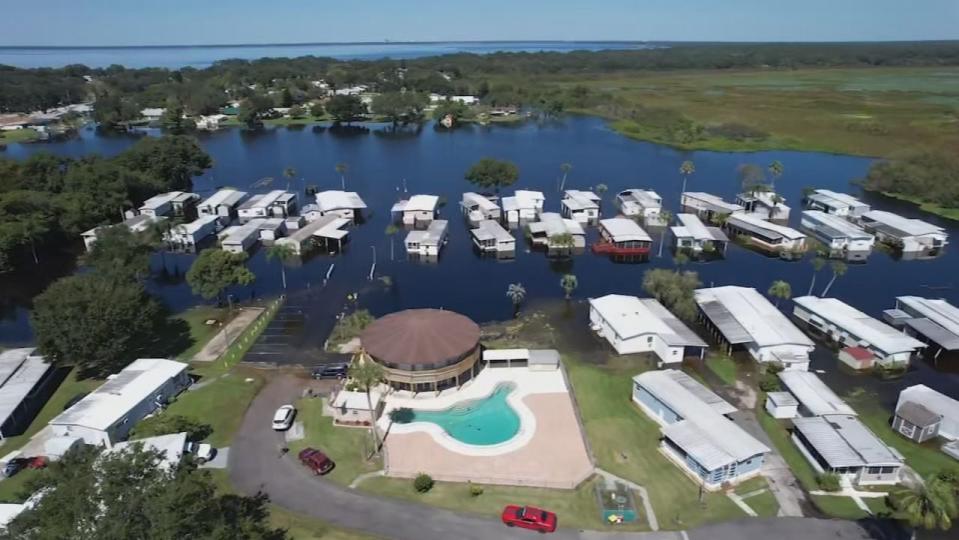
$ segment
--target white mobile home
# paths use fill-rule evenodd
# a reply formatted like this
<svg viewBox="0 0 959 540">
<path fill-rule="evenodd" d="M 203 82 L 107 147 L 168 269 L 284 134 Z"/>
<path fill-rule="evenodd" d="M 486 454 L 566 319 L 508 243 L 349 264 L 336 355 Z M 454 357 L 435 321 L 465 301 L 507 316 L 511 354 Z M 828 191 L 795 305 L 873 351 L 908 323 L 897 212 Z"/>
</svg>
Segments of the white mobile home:
<svg viewBox="0 0 959 540">
<path fill-rule="evenodd" d="M 835 214 L 826 213 L 820 210 L 807 210 L 802 212 L 801 226 L 807 230 L 816 238 L 829 247 L 832 256 L 840 255 L 844 257 L 860 255 L 864 257 L 870 254 L 875 242 L 875 237 L 851 222 Z"/>
<path fill-rule="evenodd" d="M 478 227 L 470 231 L 475 245 L 483 252 L 510 253 L 515 253 L 515 240 L 514 236 L 501 226 L 498 221 L 492 220 L 483 220 L 478 223 Z"/>
<path fill-rule="evenodd" d="M 286 219 L 277 217 L 259 220 L 258 235 L 258 239 L 261 241 L 272 242 L 283 236 L 286 232 Z"/>
<path fill-rule="evenodd" d="M 694 213 L 701 218 L 711 221 L 720 216 L 726 216 L 737 213 L 743 212 L 744 208 L 740 205 L 727 202 L 720 197 L 708 193 L 700 192 L 684 192 L 681 196 L 681 207 Z"/>
<path fill-rule="evenodd" d="M 766 454 L 771 451 L 726 416 L 736 411 L 736 408 L 681 371 L 669 369 L 660 371 L 648 371 L 634 377 L 632 399 L 646 414 L 662 426 L 662 451 L 689 476 L 710 490 L 720 489 L 724 484 L 734 484 L 759 474 Z"/>
<path fill-rule="evenodd" d="M 202 216 L 218 216 L 224 225 L 228 224 L 237 218 L 237 210 L 240 205 L 247 197 L 249 193 L 230 188 L 225 188 L 218 191 L 202 202 L 198 206 L 198 213 Z"/>
<path fill-rule="evenodd" d="M 942 417 L 938 431 L 938 435 L 948 440 L 959 440 L 959 401 L 924 385 L 920 384 L 911 386 L 901 391 L 896 406 L 897 412 L 903 404 L 910 402 L 920 405 Z"/>
<path fill-rule="evenodd" d="M 864 214 L 870 211 L 871 207 L 867 204 L 852 196 L 844 193 L 840 193 L 825 189 L 816 189 L 814 192 L 806 197 L 806 203 L 809 209 L 824 211 L 824 213 L 834 215 L 848 219 L 855 222 Z"/>
<path fill-rule="evenodd" d="M 593 244 L 592 249 L 595 253 L 602 253 L 617 256 L 645 255 L 649 253 L 652 243 L 652 239 L 646 231 L 631 219 L 621 217 L 600 220 L 599 224 L 600 242 Z"/>
<path fill-rule="evenodd" d="M 601 198 L 591 191 L 571 190 L 566 190 L 563 198 L 561 204 L 562 215 L 567 218 L 573 219 L 578 222 L 585 224 L 594 222 L 599 219 Z"/>
<path fill-rule="evenodd" d="M 475 227 L 483 220 L 499 220 L 501 217 L 501 209 L 497 204 L 485 196 L 472 192 L 464 192 L 460 205 L 463 213 L 467 218 L 471 225 Z"/>
<path fill-rule="evenodd" d="M 127 219 L 118 224 L 96 227 L 85 232 L 81 235 L 87 251 L 92 250 L 100 231 L 106 227 L 117 226 L 122 226 L 127 227 L 132 233 L 142 233 L 148 230 L 153 224 L 165 221 L 168 218 L 161 216 L 156 216 L 144 214 L 140 214 Z"/>
<path fill-rule="evenodd" d="M 654 352 L 663 364 L 679 364 L 689 352 L 701 355 L 708 345 L 656 300 L 651 298 L 642 299 L 632 296 L 611 294 L 589 300 L 591 329 L 599 336 L 607 340 L 618 354 L 630 354 L 646 352 Z"/>
<path fill-rule="evenodd" d="M 296 194 L 280 190 L 274 190 L 267 193 L 254 195 L 238 207 L 238 216 L 241 223 L 244 223 L 252 219 L 272 217 L 287 217 L 295 213 L 297 208 Z"/>
<path fill-rule="evenodd" d="M 728 237 L 719 227 L 705 226 L 696 214 L 681 213 L 676 216 L 681 225 L 671 227 L 671 232 L 676 241 L 675 246 L 678 250 L 689 250 L 695 254 L 707 251 L 724 254 L 729 241 Z"/>
<path fill-rule="evenodd" d="M 220 218 L 215 215 L 204 215 L 189 223 L 186 223 L 174 226 L 164 235 L 164 239 L 172 248 L 192 251 L 196 249 L 197 244 L 216 233 Z"/>
<path fill-rule="evenodd" d="M 405 240 L 405 246 L 408 254 L 432 257 L 438 257 L 441 249 L 447 240 L 448 224 L 448 220 L 434 220 L 429 225 L 426 230 L 413 230 L 408 233 Z"/>
<path fill-rule="evenodd" d="M 362 216 L 362 211 L 367 209 L 367 205 L 357 193 L 338 190 L 331 190 L 316 193 L 316 205 L 319 216 L 334 214 L 340 217 L 355 221 Z"/>
<path fill-rule="evenodd" d="M 562 218 L 559 214 L 546 212 L 540 215 L 540 221 L 529 223 L 528 228 L 533 245 L 545 247 L 549 250 L 553 249 L 566 250 L 586 248 L 585 232 L 580 223 L 574 220 Z M 572 238 L 572 245 L 562 245 L 560 239 L 567 235 Z"/>
<path fill-rule="evenodd" d="M 732 234 L 747 237 L 752 244 L 770 252 L 803 252 L 806 248 L 806 235 L 796 230 L 786 226 L 773 223 L 746 213 L 737 213 L 729 216 L 726 225 L 727 231 Z"/>
<path fill-rule="evenodd" d="M 815 373 L 804 371 L 784 371 L 777 374 L 786 390 L 796 399 L 799 405 L 797 411 L 800 416 L 820 416 L 836 414 L 855 416 L 857 413 L 826 385 L 822 381 Z"/>
<path fill-rule="evenodd" d="M 542 192 L 525 190 L 516 190 L 513 196 L 505 197 L 502 200 L 502 208 L 510 225 L 513 225 L 534 220 L 542 213 L 544 206 L 545 198 Z"/>
<path fill-rule="evenodd" d="M 794 315 L 814 329 L 842 346 L 861 347 L 873 352 L 880 363 L 908 363 L 913 353 L 917 350 L 923 348 L 925 344 L 862 312 L 835 298 L 822 298 L 814 296 L 802 296 L 794 299 Z"/>
<path fill-rule="evenodd" d="M 146 200 L 139 209 L 139 214 L 157 217 L 158 216 L 183 216 L 192 217 L 196 204 L 200 198 L 197 194 L 178 191 L 174 191 L 156 195 Z"/>
<path fill-rule="evenodd" d="M 403 224 L 408 226 L 429 225 L 436 217 L 439 197 L 432 195 L 415 195 L 407 200 L 402 200 L 393 205 L 391 212 L 398 217 Z"/>
<path fill-rule="evenodd" d="M 333 215 L 328 215 L 311 222 L 294 231 L 288 236 L 276 240 L 276 245 L 289 245 L 297 255 L 303 255 L 317 245 L 321 244 L 328 248 L 332 247 L 330 241 L 334 241 L 337 249 L 341 249 L 349 232 L 342 228 L 350 224 L 351 220 Z"/>
<path fill-rule="evenodd" d="M 244 253 L 248 251 L 256 244 L 259 239 L 259 229 L 264 220 L 262 219 L 253 219 L 242 225 L 228 227 L 219 233 L 219 240 L 222 249 L 233 253 Z"/>
<path fill-rule="evenodd" d="M 138 359 L 109 379 L 102 385 L 65 411 L 56 416 L 49 424 L 55 436 L 82 438 L 86 444 L 112 446 L 112 444 L 125 438 L 132 427 L 141 419 L 164 406 L 191 383 L 187 364 L 164 359 Z"/>
<path fill-rule="evenodd" d="M 617 194 L 614 200 L 614 204 L 622 214 L 628 217 L 641 217 L 644 221 L 649 219 L 658 220 L 662 209 L 662 199 L 655 191 L 647 189 L 628 189 Z"/>
<path fill-rule="evenodd" d="M 785 199 L 775 192 L 761 191 L 763 192 L 745 193 L 740 193 L 737 197 L 735 202 L 744 208 L 745 213 L 761 219 L 787 222 L 788 221 L 791 210 L 785 203 Z"/>
<path fill-rule="evenodd" d="M 778 363 L 786 369 L 808 370 L 809 354 L 815 347 L 814 343 L 777 308 L 753 288 L 730 286 L 696 289 L 695 299 L 700 308 L 701 320 L 727 343 L 730 351 L 737 345 L 742 345 L 756 361 L 763 363 Z"/>
<path fill-rule="evenodd" d="M 28 427 L 40 410 L 45 404 L 56 387 L 52 384 L 55 379 L 55 367 L 32 348 L 17 348 L 0 352 L 0 440 L 22 434 Z"/>
<path fill-rule="evenodd" d="M 906 218 L 893 213 L 879 210 L 872 210 L 862 215 L 861 222 L 866 231 L 875 234 L 878 240 L 894 246 L 899 249 L 905 254 L 930 255 L 935 255 L 948 244 L 948 235 L 943 228 L 918 219 Z"/>
<path fill-rule="evenodd" d="M 842 476 L 859 485 L 872 485 L 895 484 L 899 482 L 899 473 L 904 463 L 903 457 L 894 449 L 884 443 L 854 416 L 836 414 L 834 415 L 797 418 L 793 420 L 794 429 L 792 438 L 808 461 L 818 473 L 833 473 Z"/>
</svg>

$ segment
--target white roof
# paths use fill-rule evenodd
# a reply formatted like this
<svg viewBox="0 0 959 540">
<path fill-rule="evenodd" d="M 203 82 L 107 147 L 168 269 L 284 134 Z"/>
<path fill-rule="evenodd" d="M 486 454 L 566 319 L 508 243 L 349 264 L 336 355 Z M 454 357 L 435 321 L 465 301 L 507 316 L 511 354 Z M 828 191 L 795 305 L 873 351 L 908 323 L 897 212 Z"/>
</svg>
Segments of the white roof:
<svg viewBox="0 0 959 540">
<path fill-rule="evenodd" d="M 171 202 L 179 196 L 183 195 L 183 191 L 174 191 L 170 192 L 158 194 L 144 201 L 140 208 L 143 209 L 155 209 Z"/>
<path fill-rule="evenodd" d="M 369 410 L 369 404 L 366 393 L 346 390 L 342 390 L 337 392 L 331 406 L 338 409 L 340 408 L 360 410 Z M 370 392 L 370 399 L 375 410 L 379 403 L 382 397 L 380 392 L 374 390 Z"/>
<path fill-rule="evenodd" d="M 481 220 L 476 228 L 471 230 L 471 234 L 481 241 L 485 240 L 494 239 L 499 243 L 510 242 L 515 242 L 515 238 L 495 220 Z"/>
<path fill-rule="evenodd" d="M 623 218 L 600 219 L 600 225 L 612 238 L 614 242 L 637 241 L 645 241 L 650 242 L 653 240 L 633 219 Z"/>
<path fill-rule="evenodd" d="M 835 298 L 822 298 L 814 296 L 802 296 L 794 299 L 795 303 L 802 308 L 847 332 L 859 339 L 861 344 L 871 346 L 883 352 L 887 355 L 916 350 L 927 345 L 870 316 Z"/>
<path fill-rule="evenodd" d="M 959 421 L 959 401 L 924 385 L 918 384 L 909 387 L 901 391 L 899 397 L 896 408 L 898 410 L 899 406 L 906 402 L 913 402 L 923 406 L 931 411 L 944 417 L 954 422 Z"/>
<path fill-rule="evenodd" d="M 873 237 L 863 229 L 847 220 L 834 214 L 827 213 L 817 210 L 807 210 L 802 212 L 803 218 L 808 220 L 817 225 L 817 230 L 832 238 L 868 239 Z"/>
<path fill-rule="evenodd" d="M 499 208 L 496 203 L 484 196 L 474 192 L 464 192 L 462 198 L 462 203 L 467 206 L 477 206 L 480 210 L 487 211 L 497 210 Z"/>
<path fill-rule="evenodd" d="M 408 233 L 405 242 L 406 244 L 415 243 L 423 245 L 439 245 L 443 238 L 448 227 L 448 220 L 435 220 L 431 222 L 426 230 L 413 230 Z"/>
<path fill-rule="evenodd" d="M 823 382 L 815 373 L 797 370 L 781 371 L 778 376 L 789 391 L 812 415 L 817 416 L 832 414 L 856 415 L 857 413 L 829 388 Z"/>
<path fill-rule="evenodd" d="M 526 210 L 541 208 L 545 200 L 543 193 L 538 191 L 522 190 L 516 190 L 513 197 L 505 197 L 502 199 L 503 211 Z"/>
<path fill-rule="evenodd" d="M 589 302 L 591 306 L 613 329 L 620 338 L 625 340 L 648 334 L 656 334 L 670 346 L 690 346 L 707 347 L 706 343 L 667 310 L 655 299 L 641 299 L 633 296 L 610 294 L 599 298 L 591 298 Z"/>
<path fill-rule="evenodd" d="M 619 193 L 617 197 L 624 201 L 632 202 L 644 208 L 660 208 L 662 205 L 662 199 L 660 195 L 653 190 L 637 189 L 628 189 Z"/>
<path fill-rule="evenodd" d="M 725 210 L 729 212 L 735 212 L 742 211 L 743 207 L 737 204 L 727 202 L 720 197 L 715 195 L 703 192 L 683 192 L 683 197 L 704 203 L 707 205 L 712 206 L 718 209 Z"/>
<path fill-rule="evenodd" d="M 566 190 L 562 204 L 573 210 L 580 210 L 595 209 L 599 208 L 600 197 L 591 191 L 571 190 Z"/>
<path fill-rule="evenodd" d="M 745 460 L 755 455 L 769 452 L 770 449 L 723 415 L 736 411 L 733 406 L 724 401 L 702 385 L 681 371 L 675 370 L 650 371 L 637 375 L 633 379 L 684 419 L 663 428 L 663 434 L 675 442 L 704 466 L 711 470 L 733 462 Z"/>
<path fill-rule="evenodd" d="M 214 208 L 223 205 L 229 206 L 231 207 L 236 205 L 247 196 L 247 192 L 237 190 L 230 188 L 225 188 L 216 192 L 201 203 L 201 206 L 208 206 Z"/>
<path fill-rule="evenodd" d="M 367 205 L 357 193 L 338 190 L 330 190 L 317 193 L 316 199 L 319 210 L 324 213 L 330 211 L 344 209 L 366 209 Z"/>
<path fill-rule="evenodd" d="M 899 296 L 896 301 L 906 306 L 937 324 L 952 334 L 959 336 L 959 309 L 944 299 L 931 299 L 914 296 Z"/>
<path fill-rule="evenodd" d="M 265 220 L 263 219 L 253 219 L 248 222 L 240 226 L 233 226 L 221 231 L 221 244 L 242 244 L 250 237 L 259 234 L 260 227 Z"/>
<path fill-rule="evenodd" d="M 695 293 L 696 301 L 713 322 L 728 339 L 735 336 L 727 335 L 744 331 L 746 340 L 729 340 L 736 343 L 751 341 L 762 347 L 790 344 L 804 346 L 812 350 L 815 344 L 801 331 L 777 308 L 753 288 L 733 286 L 697 289 Z"/>
<path fill-rule="evenodd" d="M 176 433 L 144 438 L 116 443 L 112 448 L 105 451 L 104 454 L 117 453 L 132 449 L 137 445 L 141 445 L 143 450 L 151 450 L 155 451 L 161 455 L 162 464 L 168 467 L 176 466 L 181 460 L 184 452 L 187 441 L 187 432 Z"/>
<path fill-rule="evenodd" d="M 683 225 L 670 228 L 676 238 L 692 238 L 698 241 L 706 241 L 711 240 L 723 242 L 728 242 L 728 237 L 719 229 L 715 227 L 709 227 L 705 226 L 696 214 L 681 213 L 676 215 L 677 220 Z"/>
<path fill-rule="evenodd" d="M 413 195 L 409 200 L 401 201 L 394 206 L 394 211 L 410 212 L 415 211 L 425 212 L 434 211 L 438 203 L 438 197 L 433 195 Z"/>
<path fill-rule="evenodd" d="M 351 220 L 333 215 L 327 215 L 311 222 L 297 229 L 284 238 L 278 240 L 279 243 L 295 242 L 301 244 L 306 240 L 312 236 L 316 236 L 325 238 L 340 239 L 347 235 L 349 232 L 340 228 L 350 224 Z"/>
<path fill-rule="evenodd" d="M 826 189 L 816 189 L 813 195 L 810 195 L 810 198 L 830 207 L 835 208 L 862 207 L 867 207 L 869 206 L 855 197 L 844 193 L 841 193 Z"/>
<path fill-rule="evenodd" d="M 212 215 L 204 215 L 189 223 L 182 224 L 177 227 L 178 232 L 185 234 L 193 234 L 207 226 L 218 221 L 218 216 Z"/>
<path fill-rule="evenodd" d="M 130 411 L 135 406 L 148 399 L 170 380 L 186 370 L 189 366 L 184 363 L 163 359 L 137 359 L 84 398 L 50 421 L 50 425 L 76 425 L 98 430 L 106 430 Z"/>
<path fill-rule="evenodd" d="M 531 233 L 539 233 L 543 232 L 550 237 L 562 234 L 581 235 L 585 235 L 585 231 L 579 223 L 571 219 L 565 219 L 557 213 L 547 212 L 540 215 L 540 221 L 531 223 L 528 226 Z"/>
<path fill-rule="evenodd" d="M 763 230 L 774 235 L 779 235 L 790 240 L 798 240 L 806 237 L 805 234 L 790 227 L 773 223 L 750 214 L 742 213 L 735 213 L 728 218 L 727 225 L 742 225 L 746 228 Z"/>
<path fill-rule="evenodd" d="M 254 195 L 243 204 L 240 208 L 240 210 L 244 210 L 256 208 L 266 208 L 280 201 L 294 197 L 295 197 L 295 194 L 281 190 L 273 190 L 267 193 Z"/>
<path fill-rule="evenodd" d="M 3 351 L 0 355 L 0 425 L 7 421 L 13 413 L 52 367 L 42 356 L 34 355 L 35 348 L 19 348 Z"/>
<path fill-rule="evenodd" d="M 863 214 L 863 218 L 895 230 L 905 236 L 945 235 L 945 230 L 942 228 L 921 220 L 908 218 L 890 212 L 879 210 L 873 210 Z"/>
<path fill-rule="evenodd" d="M 883 465 L 894 466 L 902 464 L 903 459 L 859 421 L 857 417 L 845 415 L 794 418 L 793 424 L 803 437 L 822 457 L 831 468 L 871 466 L 879 466 Z"/>
</svg>

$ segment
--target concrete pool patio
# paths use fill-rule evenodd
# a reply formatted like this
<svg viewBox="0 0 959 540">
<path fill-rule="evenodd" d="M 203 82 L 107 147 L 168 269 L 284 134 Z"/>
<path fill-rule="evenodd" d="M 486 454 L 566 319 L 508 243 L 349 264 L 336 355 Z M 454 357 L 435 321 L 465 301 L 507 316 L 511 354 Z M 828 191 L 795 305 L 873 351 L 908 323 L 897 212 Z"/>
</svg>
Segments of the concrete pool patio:
<svg viewBox="0 0 959 540">
<path fill-rule="evenodd" d="M 434 480 L 573 489 L 593 473 L 593 467 L 562 370 L 537 371 L 524 367 L 502 368 L 486 368 L 473 380 L 459 389 L 446 390 L 437 395 L 431 393 L 414 395 L 407 392 L 395 392 L 386 398 L 384 413 L 379 422 L 382 432 L 386 433 L 384 465 L 386 476 L 410 478 L 422 473 L 430 474 Z M 499 384 L 512 383 L 516 386 L 506 400 L 521 419 L 520 431 L 507 442 L 487 446 L 469 445 L 452 438 L 436 424 L 425 422 L 406 424 L 391 423 L 389 412 L 395 409 L 442 410 L 464 401 L 486 398 Z"/>
</svg>

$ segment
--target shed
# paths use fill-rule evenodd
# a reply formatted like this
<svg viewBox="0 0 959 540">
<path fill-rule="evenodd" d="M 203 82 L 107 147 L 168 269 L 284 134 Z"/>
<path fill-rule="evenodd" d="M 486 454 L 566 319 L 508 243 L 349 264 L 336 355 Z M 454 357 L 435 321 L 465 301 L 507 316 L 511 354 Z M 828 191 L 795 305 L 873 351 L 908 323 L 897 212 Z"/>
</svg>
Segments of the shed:
<svg viewBox="0 0 959 540">
<path fill-rule="evenodd" d="M 768 413 L 775 418 L 780 419 L 791 419 L 798 416 L 798 408 L 799 402 L 791 393 L 779 391 L 781 392 L 769 392 L 766 399 L 765 408 Z"/>
<path fill-rule="evenodd" d="M 838 354 L 839 361 L 851 368 L 857 370 L 863 370 L 872 368 L 876 358 L 874 354 L 869 350 L 863 347 L 846 347 L 840 350 Z"/>
<path fill-rule="evenodd" d="M 911 401 L 906 401 L 897 408 L 892 425 L 893 430 L 918 443 L 937 437 L 943 416 L 936 413 L 922 405 Z"/>
<path fill-rule="evenodd" d="M 939 429 L 939 436 L 952 440 L 959 440 L 959 400 L 954 399 L 925 385 L 920 384 L 911 386 L 901 391 L 897 405 L 897 411 L 905 402 L 912 402 L 922 405 L 929 410 L 942 416 L 941 425 Z"/>
<path fill-rule="evenodd" d="M 560 362 L 560 355 L 558 351 L 554 349 L 535 349 L 529 351 L 529 358 L 528 362 L 530 371 L 553 371 L 559 368 Z"/>
</svg>

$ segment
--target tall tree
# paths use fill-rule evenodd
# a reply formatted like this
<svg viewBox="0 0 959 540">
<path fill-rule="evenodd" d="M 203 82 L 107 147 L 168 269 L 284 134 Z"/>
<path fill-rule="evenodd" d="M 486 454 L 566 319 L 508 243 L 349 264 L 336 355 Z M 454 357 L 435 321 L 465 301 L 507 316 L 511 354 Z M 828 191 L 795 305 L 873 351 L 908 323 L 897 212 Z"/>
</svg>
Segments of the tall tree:
<svg viewBox="0 0 959 540">
<path fill-rule="evenodd" d="M 349 169 L 349 165 L 344 162 L 338 162 L 335 166 L 335 170 L 341 177 L 341 189 L 345 191 L 345 176 Z"/>
<path fill-rule="evenodd" d="M 645 272 L 642 283 L 643 290 L 655 298 L 682 320 L 690 321 L 695 319 L 698 311 L 697 305 L 695 301 L 694 292 L 701 284 L 697 274 L 689 271 L 682 272 L 663 269 L 652 269 Z"/>
<path fill-rule="evenodd" d="M 202 251 L 193 263 L 186 275 L 186 280 L 195 294 L 199 294 L 207 300 L 216 298 L 219 304 L 223 304 L 223 292 L 232 285 L 248 285 L 254 281 L 255 276 L 245 265 L 247 254 L 235 254 L 219 249 L 213 248 Z"/>
<path fill-rule="evenodd" d="M 147 137 L 140 140 L 132 147 L 117 157 L 118 163 L 132 170 L 143 174 L 153 191 L 145 196 L 161 192 L 174 190 L 191 191 L 193 177 L 198 176 L 213 165 L 213 160 L 200 146 L 195 137 L 180 135 L 168 135 L 160 138 Z"/>
<path fill-rule="evenodd" d="M 97 239 L 92 248 L 84 258 L 84 263 L 94 269 L 98 274 L 122 280 L 141 280 L 146 277 L 149 271 L 149 263 L 150 257 L 156 246 L 155 239 L 151 238 L 149 234 L 139 234 L 122 225 L 100 228 L 97 233 Z"/>
<path fill-rule="evenodd" d="M 292 247 L 287 244 L 275 244 L 267 249 L 266 256 L 268 260 L 276 259 L 280 262 L 282 285 L 285 291 L 287 288 L 287 282 L 285 270 L 285 266 L 287 262 L 293 260 L 296 256 L 296 254 Z"/>
<path fill-rule="evenodd" d="M 465 174 L 465 179 L 473 184 L 483 188 L 493 188 L 498 192 L 500 188 L 509 186 L 515 183 L 519 176 L 519 169 L 514 163 L 507 161 L 503 161 L 490 158 L 484 157 L 472 166 Z"/>
<path fill-rule="evenodd" d="M 339 95 L 335 95 L 325 104 L 325 110 L 337 123 L 344 122 L 348 124 L 359 119 L 368 112 L 365 104 L 357 96 Z"/>
<path fill-rule="evenodd" d="M 925 482 L 915 487 L 899 486 L 895 487 L 890 494 L 890 501 L 895 509 L 894 516 L 909 523 L 914 528 L 949 530 L 959 510 L 953 488 L 941 478 L 930 476 Z"/>
<path fill-rule="evenodd" d="M 750 163 L 740 165 L 737 169 L 738 174 L 740 178 L 741 187 L 744 192 L 753 193 L 763 190 L 765 186 L 765 174 L 761 166 Z"/>
<path fill-rule="evenodd" d="M 812 276 L 809 288 L 806 295 L 812 295 L 815 286 L 816 280 L 818 273 L 822 270 L 826 263 L 826 260 L 818 254 L 810 261 L 814 269 Z"/>
<path fill-rule="evenodd" d="M 776 280 L 771 285 L 767 292 L 768 295 L 776 299 L 775 303 L 778 308 L 781 300 L 789 300 L 792 296 L 792 292 L 790 284 L 783 280 Z"/>
<path fill-rule="evenodd" d="M 689 176 L 695 173 L 695 167 L 694 163 L 690 160 L 684 160 L 681 165 L 679 171 L 683 177 L 682 191 L 681 194 L 686 192 L 687 181 Z"/>
<path fill-rule="evenodd" d="M 0 252 L 10 253 L 21 247 L 29 247 L 34 263 L 39 264 L 37 245 L 42 243 L 47 236 L 54 228 L 56 224 L 56 215 L 55 210 L 48 196 L 36 191 L 18 190 L 0 194 Z"/>
<path fill-rule="evenodd" d="M 376 417 L 370 393 L 386 380 L 385 373 L 381 365 L 365 356 L 361 353 L 353 360 L 348 371 L 349 379 L 362 391 L 366 394 L 369 409 L 371 416 L 370 430 L 374 440 L 374 454 L 378 454 L 381 447 L 380 437 L 376 425 Z"/>
<path fill-rule="evenodd" d="M 141 284 L 113 279 L 93 273 L 60 278 L 34 299 L 34 308 L 31 314 L 31 322 L 40 351 L 59 365 L 77 365 L 84 375 L 102 376 L 113 373 L 122 368 L 148 348 L 151 339 L 164 324 L 164 314 L 159 304 L 148 295 Z"/>
<path fill-rule="evenodd" d="M 775 182 L 783 175 L 784 171 L 784 165 L 779 160 L 775 160 L 770 163 L 768 168 L 771 178 L 771 185 L 770 183 L 771 190 L 775 191 Z"/>
<path fill-rule="evenodd" d="M 394 224 L 392 223 L 387 226 L 385 230 L 385 234 L 390 238 L 390 251 L 391 261 L 394 260 L 394 236 L 401 230 Z"/>
<path fill-rule="evenodd" d="M 560 183 L 559 190 L 561 193 L 564 191 L 566 182 L 569 172 L 573 169 L 573 164 L 563 162 L 560 166 L 561 171 L 563 175 Z"/>
<path fill-rule="evenodd" d="M 520 283 L 513 284 L 509 284 L 505 295 L 511 300 L 514 310 L 514 318 L 518 315 L 520 307 L 526 297 L 526 288 Z"/>
<path fill-rule="evenodd" d="M 565 295 L 565 299 L 569 300 L 571 297 L 573 292 L 578 286 L 578 280 L 576 276 L 572 274 L 566 274 L 562 276 L 560 281 L 560 285 L 563 290 Z"/>
<path fill-rule="evenodd" d="M 662 257 L 662 255 L 665 243 L 665 234 L 668 227 L 674 216 L 670 211 L 666 210 L 660 210 L 658 221 L 664 226 L 662 227 L 659 245 L 658 257 Z"/>
<path fill-rule="evenodd" d="M 601 198 L 603 197 L 606 192 L 608 192 L 608 186 L 604 183 L 600 183 L 596 185 L 595 190 L 597 194 Z"/>
<path fill-rule="evenodd" d="M 830 280 L 820 296 L 825 297 L 829 292 L 832 286 L 838 277 L 842 277 L 846 273 L 848 268 L 846 264 L 841 261 L 833 261 L 830 266 L 832 272 L 832 276 Z"/>
</svg>

